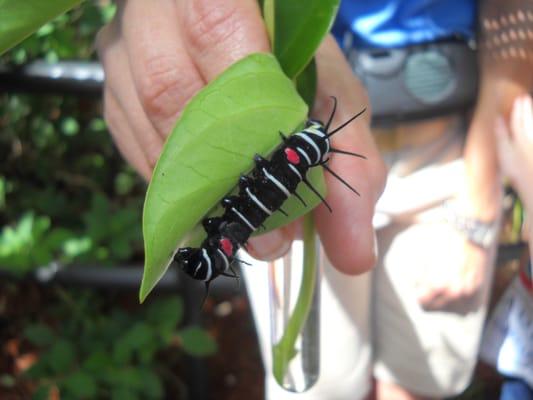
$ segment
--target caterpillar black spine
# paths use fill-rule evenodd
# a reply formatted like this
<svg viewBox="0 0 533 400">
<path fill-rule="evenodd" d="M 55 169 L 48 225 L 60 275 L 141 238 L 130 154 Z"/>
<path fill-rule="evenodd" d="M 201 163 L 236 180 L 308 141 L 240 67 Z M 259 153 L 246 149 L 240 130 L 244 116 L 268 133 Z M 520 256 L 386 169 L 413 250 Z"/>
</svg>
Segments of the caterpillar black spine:
<svg viewBox="0 0 533 400">
<path fill-rule="evenodd" d="M 315 188 L 311 185 L 306 176 L 310 168 L 321 166 L 356 194 L 360 194 L 337 174 L 327 166 L 330 152 L 366 159 L 363 155 L 332 148 L 330 138 L 362 114 L 364 109 L 330 132 L 329 128 L 336 112 L 337 100 L 333 96 L 334 106 L 326 125 L 316 120 L 308 120 L 303 129 L 287 137 L 280 131 L 282 143 L 273 153 L 269 160 L 258 155 L 254 156 L 255 168 L 247 175 L 241 175 L 238 184 L 239 190 L 237 195 L 227 196 L 222 199 L 221 203 L 224 209 L 223 215 L 204 219 L 202 223 L 207 236 L 199 248 L 181 248 L 175 253 L 174 260 L 182 270 L 194 279 L 204 281 L 207 293 L 210 282 L 219 276 L 228 276 L 238 278 L 232 268 L 238 249 L 246 246 L 247 241 L 253 232 L 262 227 L 266 219 L 276 211 L 286 214 L 281 207 L 287 198 L 294 194 L 305 206 L 305 202 L 296 191 L 300 183 L 307 185 L 332 212 L 331 207 Z"/>
</svg>

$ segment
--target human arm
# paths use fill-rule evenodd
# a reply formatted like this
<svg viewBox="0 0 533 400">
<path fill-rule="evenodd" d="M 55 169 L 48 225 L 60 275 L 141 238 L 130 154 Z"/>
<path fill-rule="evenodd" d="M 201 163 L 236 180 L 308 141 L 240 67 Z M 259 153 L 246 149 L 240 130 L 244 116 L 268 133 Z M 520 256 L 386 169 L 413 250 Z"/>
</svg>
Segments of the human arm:
<svg viewBox="0 0 533 400">
<path fill-rule="evenodd" d="M 527 55 L 533 44 L 533 37 L 528 36 L 528 30 L 533 30 L 533 21 L 527 17 L 533 14 L 533 3 L 526 0 L 515 0 L 504 2 L 493 0 L 486 0 L 481 5 L 479 23 L 481 31 L 479 44 L 480 80 L 478 98 L 467 136 L 464 154 L 466 175 L 464 186 L 455 207 L 462 215 L 486 222 L 498 221 L 500 217 L 502 192 L 499 165 L 494 134 L 497 118 L 508 119 L 515 99 L 529 90 L 533 82 L 533 59 Z M 450 280 L 421 285 L 419 293 L 419 301 L 424 308 L 433 310 L 452 309 L 458 304 L 476 298 L 481 299 L 487 292 L 482 293 L 481 289 L 486 281 L 493 262 L 496 242 L 488 249 L 484 249 L 464 239 L 464 260 Z"/>
</svg>

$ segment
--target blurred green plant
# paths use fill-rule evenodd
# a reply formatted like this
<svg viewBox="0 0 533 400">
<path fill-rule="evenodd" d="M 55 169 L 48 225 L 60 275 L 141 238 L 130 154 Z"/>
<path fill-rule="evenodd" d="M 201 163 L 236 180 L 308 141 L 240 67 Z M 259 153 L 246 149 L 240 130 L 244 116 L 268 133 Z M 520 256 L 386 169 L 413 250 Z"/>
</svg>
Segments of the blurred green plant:
<svg viewBox="0 0 533 400">
<path fill-rule="evenodd" d="M 22 376 L 11 376 L 13 382 L 24 381 L 35 389 L 32 399 L 48 399 L 52 391 L 59 391 L 61 400 L 98 398 L 103 399 L 159 399 L 164 397 L 166 379 L 178 379 L 172 371 L 173 366 L 178 364 L 184 353 L 199 357 L 209 356 L 216 352 L 216 344 L 206 331 L 196 326 L 178 327 L 182 324 L 184 307 L 181 298 L 174 296 L 157 299 L 135 313 L 127 312 L 125 308 L 114 305 L 109 309 L 109 298 L 105 301 L 94 291 L 72 291 L 56 287 L 55 294 L 58 301 L 49 311 L 44 319 L 26 325 L 23 336 L 32 345 L 37 356 L 36 361 Z"/>
<path fill-rule="evenodd" d="M 42 96 L 15 94 L 0 94 L 0 157 L 3 161 L 0 175 L 0 266 L 16 273 L 23 273 L 56 260 L 63 263 L 78 262 L 116 263 L 142 257 L 142 243 L 140 223 L 144 184 L 122 160 L 114 147 L 101 115 L 99 101 L 68 96 Z M 93 39 L 98 29 L 113 16 L 115 6 L 99 2 L 84 2 L 82 5 L 44 25 L 33 35 L 4 55 L 0 61 L 4 64 L 21 64 L 37 58 L 53 61 L 59 59 L 90 59 L 94 57 Z"/>
<path fill-rule="evenodd" d="M 84 2 L 79 6 L 67 13 L 62 13 L 82 0 L 48 0 L 44 2 L 40 0 L 26 0 L 22 2 L 15 0 L 0 0 L 0 53 L 9 48 L 27 36 L 25 40 L 5 55 L 4 61 L 9 60 L 16 64 L 21 64 L 36 57 L 44 58 L 50 61 L 55 61 L 68 58 L 85 59 L 94 55 L 92 45 L 96 32 L 102 25 L 110 20 L 114 14 L 116 7 L 111 1 L 105 0 Z"/>
</svg>

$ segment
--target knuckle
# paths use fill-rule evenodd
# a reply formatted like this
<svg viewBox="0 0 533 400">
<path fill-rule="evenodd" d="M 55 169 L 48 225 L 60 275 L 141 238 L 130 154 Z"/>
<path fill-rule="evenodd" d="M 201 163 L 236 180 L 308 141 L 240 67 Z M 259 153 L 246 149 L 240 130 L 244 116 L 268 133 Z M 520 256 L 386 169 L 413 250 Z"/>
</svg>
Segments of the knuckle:
<svg viewBox="0 0 533 400">
<path fill-rule="evenodd" d="M 160 56 L 151 58 L 145 65 L 145 69 L 139 80 L 138 92 L 142 104 L 149 116 L 156 116 L 166 118 L 173 116 L 181 109 L 190 97 L 200 89 L 200 83 L 194 79 L 190 79 L 189 74 L 177 68 L 178 63 L 175 57 L 171 56 Z"/>
<path fill-rule="evenodd" d="M 222 42 L 226 42 L 239 28 L 238 17 L 238 9 L 230 2 L 219 1 L 215 2 L 202 0 L 192 2 L 192 8 L 186 17 L 186 32 L 187 38 L 190 44 L 196 51 L 203 52 L 217 44 Z"/>
</svg>

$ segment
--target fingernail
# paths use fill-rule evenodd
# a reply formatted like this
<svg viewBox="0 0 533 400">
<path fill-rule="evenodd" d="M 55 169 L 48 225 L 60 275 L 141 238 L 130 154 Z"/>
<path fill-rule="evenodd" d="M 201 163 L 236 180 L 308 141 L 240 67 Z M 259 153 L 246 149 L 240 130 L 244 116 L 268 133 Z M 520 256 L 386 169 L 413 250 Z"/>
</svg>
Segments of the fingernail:
<svg viewBox="0 0 533 400">
<path fill-rule="evenodd" d="M 280 229 L 277 229 L 260 236 L 249 239 L 249 249 L 254 257 L 264 260 L 272 260 L 280 257 L 288 251 L 291 244 L 290 240 L 286 237 Z"/>
</svg>

